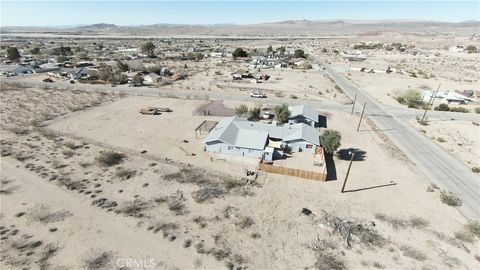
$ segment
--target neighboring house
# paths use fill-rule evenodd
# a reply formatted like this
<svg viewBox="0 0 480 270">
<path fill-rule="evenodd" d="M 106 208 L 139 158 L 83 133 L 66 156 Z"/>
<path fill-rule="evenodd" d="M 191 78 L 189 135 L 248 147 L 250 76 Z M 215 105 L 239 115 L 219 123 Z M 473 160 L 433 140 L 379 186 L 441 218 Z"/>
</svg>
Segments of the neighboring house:
<svg viewBox="0 0 480 270">
<path fill-rule="evenodd" d="M 223 57 L 223 53 L 221 52 L 211 52 L 210 56 L 213 58 L 221 58 Z"/>
<path fill-rule="evenodd" d="M 436 94 L 435 99 L 445 104 L 457 103 L 460 104 L 468 104 L 469 102 L 473 102 L 476 100 L 475 99 L 459 93 L 450 91 L 440 91 Z M 434 94 L 434 91 L 433 91 L 425 90 L 427 91 L 423 91 L 422 96 L 424 102 L 429 102 Z"/>
<path fill-rule="evenodd" d="M 449 51 L 454 52 L 464 52 L 465 50 L 466 49 L 462 46 L 461 46 L 455 45 L 457 46 L 453 46 L 449 48 Z"/>
<path fill-rule="evenodd" d="M 300 152 L 304 151 L 314 154 L 316 149 L 320 144 L 318 131 L 314 128 L 303 123 L 295 124 L 287 124 L 280 126 L 255 122 L 251 122 L 241 118 L 235 117 L 230 117 L 222 120 L 212 129 L 207 137 L 204 141 L 206 145 L 206 150 L 210 152 L 251 157 L 260 159 L 263 158 L 268 161 L 283 157 L 283 152 Z"/>
<path fill-rule="evenodd" d="M 160 81 L 161 80 L 161 76 L 155 73 L 150 73 L 144 76 L 144 84 L 154 84 Z"/>
<path fill-rule="evenodd" d="M 315 128 L 322 127 L 327 127 L 326 116 L 318 114 L 320 113 L 312 107 L 308 105 L 300 105 L 296 106 L 289 106 L 290 113 L 291 113 L 289 118 L 288 123 L 292 124 L 299 123 L 303 123 L 310 126 Z"/>
</svg>

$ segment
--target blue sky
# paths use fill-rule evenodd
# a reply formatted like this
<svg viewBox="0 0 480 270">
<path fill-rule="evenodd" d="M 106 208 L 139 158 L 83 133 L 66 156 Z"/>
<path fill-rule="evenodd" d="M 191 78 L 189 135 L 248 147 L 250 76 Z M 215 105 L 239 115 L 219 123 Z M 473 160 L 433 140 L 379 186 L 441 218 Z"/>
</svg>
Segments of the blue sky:
<svg viewBox="0 0 480 270">
<path fill-rule="evenodd" d="M 1 8 L 1 26 L 40 26 L 109 23 L 120 25 L 136 25 L 162 23 L 185 24 L 215 24 L 224 23 L 247 24 L 301 19 L 316 20 L 348 19 L 361 20 L 396 19 L 408 19 L 458 22 L 468 20 L 480 20 L 480 1 L 387 1 L 303 1 L 218 1 L 214 2 L 200 1 L 65 1 L 8 1 L 0 0 Z"/>
</svg>

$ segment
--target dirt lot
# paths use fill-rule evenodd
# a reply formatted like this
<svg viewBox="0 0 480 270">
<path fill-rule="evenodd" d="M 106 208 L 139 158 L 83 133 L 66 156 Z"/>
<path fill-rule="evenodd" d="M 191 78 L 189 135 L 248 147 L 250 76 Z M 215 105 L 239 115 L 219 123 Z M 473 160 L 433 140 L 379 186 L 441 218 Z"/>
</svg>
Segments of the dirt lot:
<svg viewBox="0 0 480 270">
<path fill-rule="evenodd" d="M 247 162 L 211 160 L 192 130 L 202 121 L 216 117 L 192 116 L 193 108 L 205 101 L 138 97 L 130 97 L 85 110 L 64 115 L 21 136 L 2 129 L 1 195 L 2 203 L 1 229 L 2 269 L 43 266 L 74 268 L 119 268 L 118 258 L 154 259 L 157 268 L 276 268 L 280 269 L 303 268 L 333 269 L 384 268 L 434 268 L 473 269 L 478 263 L 477 237 L 464 230 L 467 220 L 454 208 L 441 203 L 438 190 L 427 192 L 428 183 L 406 162 L 391 157 L 383 140 L 368 127 L 357 133 L 354 126 L 359 117 L 332 111 L 328 120 L 329 128 L 339 130 L 343 135 L 340 153 L 349 148 L 357 149 L 359 160 L 353 163 L 346 194 L 339 192 L 349 161 L 334 157 L 337 180 L 324 183 L 263 173 L 253 182 L 242 179 L 243 169 L 254 165 Z M 145 116 L 137 112 L 140 107 L 152 105 L 170 107 L 175 111 L 157 116 Z M 34 111 L 35 105 L 14 97 L 20 92 L 8 92 L 9 98 Z M 14 110 L 1 111 L 6 120 Z"/>
<path fill-rule="evenodd" d="M 480 127 L 471 121 L 462 121 L 458 120 L 452 121 L 441 121 L 434 118 L 430 118 L 428 124 L 429 125 L 421 125 L 412 120 L 411 124 L 415 126 L 418 130 L 424 134 L 458 159 L 465 163 L 469 168 L 480 167 L 479 151 L 480 147 Z"/>
</svg>

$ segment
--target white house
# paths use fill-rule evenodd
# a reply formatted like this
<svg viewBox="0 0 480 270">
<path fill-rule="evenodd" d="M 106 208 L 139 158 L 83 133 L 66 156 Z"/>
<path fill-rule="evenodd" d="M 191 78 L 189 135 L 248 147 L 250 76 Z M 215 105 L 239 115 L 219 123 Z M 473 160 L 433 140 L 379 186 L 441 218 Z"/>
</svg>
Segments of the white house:
<svg viewBox="0 0 480 270">
<path fill-rule="evenodd" d="M 218 153 L 257 158 L 259 159 L 264 158 L 269 161 L 278 158 L 283 158 L 283 151 L 292 152 L 300 152 L 304 151 L 314 154 L 316 149 L 320 144 L 318 131 L 314 128 L 303 123 L 293 124 L 287 124 L 280 126 L 255 122 L 251 122 L 241 118 L 235 117 L 230 117 L 222 120 L 212 129 L 207 137 L 204 141 L 206 145 L 206 151 L 214 153 Z"/>
<path fill-rule="evenodd" d="M 464 52 L 465 50 L 466 49 L 462 46 L 456 45 L 457 46 L 453 46 L 449 48 L 449 51 L 454 52 Z"/>
</svg>

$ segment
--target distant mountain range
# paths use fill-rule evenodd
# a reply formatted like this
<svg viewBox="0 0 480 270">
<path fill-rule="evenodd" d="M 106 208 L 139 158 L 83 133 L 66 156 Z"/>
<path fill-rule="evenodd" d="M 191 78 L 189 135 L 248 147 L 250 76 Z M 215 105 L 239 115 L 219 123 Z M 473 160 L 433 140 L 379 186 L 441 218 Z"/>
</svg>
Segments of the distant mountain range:
<svg viewBox="0 0 480 270">
<path fill-rule="evenodd" d="M 272 36 L 296 36 L 301 37 L 314 36 L 335 35 L 339 36 L 344 35 L 361 34 L 366 32 L 379 31 L 396 31 L 421 34 L 436 33 L 471 34 L 480 34 L 480 21 L 467 21 L 455 23 L 449 22 L 425 21 L 399 20 L 366 21 L 356 20 L 338 20 L 322 21 L 300 20 L 290 20 L 278 22 L 245 25 L 225 24 L 201 25 L 173 24 L 164 24 L 164 23 L 149 25 L 125 26 L 121 26 L 113 24 L 103 23 L 88 25 L 40 27 L 21 27 L 9 26 L 0 28 L 0 32 L 4 34 L 11 33 L 50 33 L 84 35 L 99 35 L 140 36 L 144 35 L 159 36 L 191 35 L 238 36 L 263 36 L 267 37 Z"/>
</svg>

